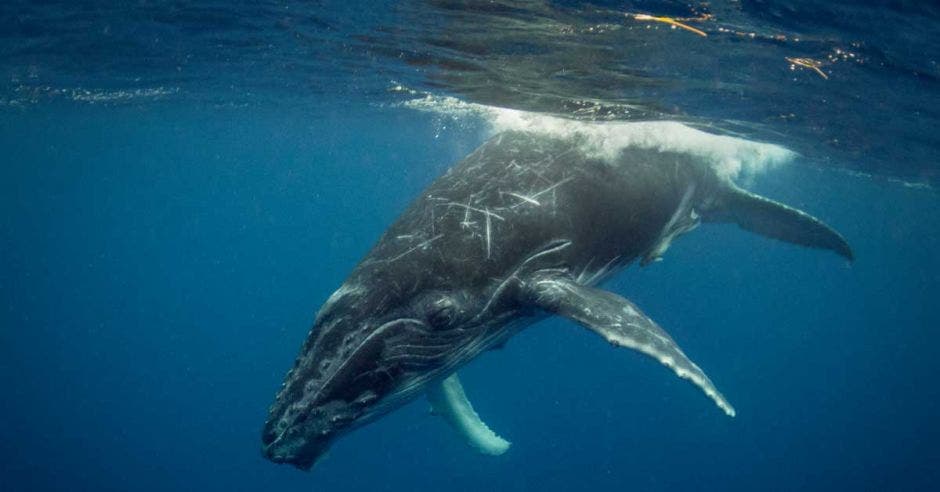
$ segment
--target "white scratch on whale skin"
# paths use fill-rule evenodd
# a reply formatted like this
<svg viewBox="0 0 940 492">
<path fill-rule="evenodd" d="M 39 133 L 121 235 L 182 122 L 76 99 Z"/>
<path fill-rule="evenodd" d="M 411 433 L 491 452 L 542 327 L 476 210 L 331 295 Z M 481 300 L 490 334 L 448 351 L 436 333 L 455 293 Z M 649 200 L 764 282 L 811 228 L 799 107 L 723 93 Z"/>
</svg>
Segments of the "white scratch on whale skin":
<svg viewBox="0 0 940 492">
<path fill-rule="evenodd" d="M 450 202 L 444 205 L 451 207 L 457 207 L 467 209 L 465 210 L 481 213 L 487 216 L 488 221 L 490 216 L 491 216 L 501 221 L 505 221 L 505 218 L 497 214 L 492 212 L 487 209 L 481 209 L 468 205 L 456 202 Z M 465 214 L 465 222 L 467 219 L 469 215 Z"/>
<path fill-rule="evenodd" d="M 469 220 L 469 215 L 471 211 L 470 202 L 471 198 L 469 196 L 468 198 L 463 221 L 461 222 L 461 226 L 465 228 L 475 224 Z"/>
<path fill-rule="evenodd" d="M 532 204 L 536 206 L 541 206 L 540 202 L 531 197 L 512 192 L 505 192 L 501 194 L 503 194 L 511 196 L 519 199 L 525 202 Z"/>
<path fill-rule="evenodd" d="M 491 223 L 490 214 L 488 210 L 489 209 L 485 209 L 486 215 L 485 223 L 486 227 L 486 250 L 488 260 L 491 256 Z"/>
<path fill-rule="evenodd" d="M 533 199 L 538 197 L 544 194 L 554 190 L 560 186 L 574 179 L 575 178 L 568 176 L 570 177 L 565 178 L 558 182 L 532 195 Z"/>
<path fill-rule="evenodd" d="M 443 237 L 445 234 L 439 234 L 429 239 L 424 241 L 400 254 L 385 261 L 389 263 L 396 261 L 413 252 L 421 248 L 425 248 L 426 247 L 435 241 Z"/>
</svg>

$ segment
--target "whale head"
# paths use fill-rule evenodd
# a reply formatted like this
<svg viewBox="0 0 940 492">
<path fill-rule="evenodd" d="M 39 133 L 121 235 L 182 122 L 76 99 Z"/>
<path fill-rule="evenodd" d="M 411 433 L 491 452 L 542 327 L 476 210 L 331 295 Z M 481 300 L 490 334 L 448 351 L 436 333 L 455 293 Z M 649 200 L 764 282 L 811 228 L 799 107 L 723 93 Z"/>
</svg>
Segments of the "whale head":
<svg viewBox="0 0 940 492">
<path fill-rule="evenodd" d="M 412 263 L 408 271 L 361 268 L 324 303 L 293 367 L 288 374 L 271 408 L 262 433 L 262 452 L 270 460 L 308 470 L 337 438 L 407 402 L 422 391 L 427 383 L 442 379 L 455 369 L 498 341 L 512 309 L 489 302 L 465 289 L 446 289 L 425 278 Z"/>
</svg>

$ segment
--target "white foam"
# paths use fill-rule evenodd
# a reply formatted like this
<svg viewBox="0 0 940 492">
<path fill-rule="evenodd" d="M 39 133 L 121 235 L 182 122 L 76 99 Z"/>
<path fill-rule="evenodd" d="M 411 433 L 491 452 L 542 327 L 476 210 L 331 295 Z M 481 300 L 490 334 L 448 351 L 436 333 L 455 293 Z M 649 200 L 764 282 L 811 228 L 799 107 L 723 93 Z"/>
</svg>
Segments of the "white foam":
<svg viewBox="0 0 940 492">
<path fill-rule="evenodd" d="M 713 166 L 719 174 L 730 178 L 758 173 L 775 166 L 790 162 L 797 154 L 779 145 L 705 132 L 676 121 L 616 122 L 590 122 L 573 120 L 544 114 L 465 102 L 454 97 L 427 95 L 404 102 L 404 106 L 418 110 L 432 112 L 458 120 L 469 118 L 481 119 L 486 124 L 486 133 L 493 134 L 510 130 L 530 131 L 561 137 L 579 136 L 583 138 L 587 151 L 602 157 L 612 158 L 628 147 L 677 152 L 693 155 L 704 160 Z"/>
<path fill-rule="evenodd" d="M 14 90 L 16 97 L 9 99 L 0 99 L 0 106 L 24 106 L 38 103 L 45 100 L 62 98 L 78 102 L 91 104 L 98 103 L 124 103 L 142 100 L 159 100 L 178 93 L 180 88 L 172 87 L 161 87 L 115 90 L 91 89 L 78 87 L 74 88 L 61 88 L 50 86 L 37 86 L 19 85 Z"/>
</svg>

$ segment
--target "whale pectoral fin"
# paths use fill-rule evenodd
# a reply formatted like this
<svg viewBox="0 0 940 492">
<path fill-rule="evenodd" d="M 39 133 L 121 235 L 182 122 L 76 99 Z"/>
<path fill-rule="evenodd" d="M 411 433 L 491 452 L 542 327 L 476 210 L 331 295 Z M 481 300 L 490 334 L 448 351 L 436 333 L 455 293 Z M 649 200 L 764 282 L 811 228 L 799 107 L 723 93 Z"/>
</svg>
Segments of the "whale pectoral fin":
<svg viewBox="0 0 940 492">
<path fill-rule="evenodd" d="M 456 373 L 440 382 L 429 385 L 427 393 L 434 414 L 442 416 L 469 444 L 483 454 L 492 455 L 500 455 L 506 452 L 510 446 L 509 442 L 492 431 L 480 418 L 473 408 L 466 395 Z"/>
<path fill-rule="evenodd" d="M 802 211 L 731 185 L 721 198 L 715 210 L 705 214 L 704 220 L 715 222 L 734 222 L 744 229 L 768 237 L 808 247 L 830 250 L 844 257 L 850 261 L 854 260 L 854 255 L 846 240 L 836 231 L 820 220 Z"/>
<path fill-rule="evenodd" d="M 618 346 L 634 349 L 655 359 L 674 371 L 680 378 L 688 380 L 698 387 L 729 416 L 735 416 L 735 411 L 700 368 L 687 357 L 667 333 L 629 301 L 611 292 L 581 285 L 567 275 L 559 272 L 539 272 L 525 282 L 525 287 L 530 302 L 547 311 L 573 320 L 604 337 L 609 342 Z"/>
</svg>

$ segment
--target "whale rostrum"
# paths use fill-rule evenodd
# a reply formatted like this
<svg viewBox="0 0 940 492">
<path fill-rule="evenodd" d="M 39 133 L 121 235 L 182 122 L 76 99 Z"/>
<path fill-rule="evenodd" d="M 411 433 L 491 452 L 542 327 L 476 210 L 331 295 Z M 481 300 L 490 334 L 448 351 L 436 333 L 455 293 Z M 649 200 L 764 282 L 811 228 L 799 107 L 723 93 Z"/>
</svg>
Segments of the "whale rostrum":
<svg viewBox="0 0 940 492">
<path fill-rule="evenodd" d="M 500 346 L 525 327 L 554 314 L 569 319 L 616 345 L 646 354 L 698 388 L 730 417 L 736 410 L 666 331 L 628 300 L 597 286 L 635 260 L 643 266 L 660 259 L 674 240 L 702 223 L 728 222 L 764 236 L 807 247 L 829 250 L 852 261 L 851 247 L 837 232 L 809 214 L 740 189 L 705 161 L 686 153 L 627 146 L 614 154 L 595 152 L 584 137 L 515 131 L 496 135 L 436 180 L 393 223 L 335 293 L 324 303 L 304 344 L 273 403 L 262 434 L 263 452 L 267 458 L 308 470 L 338 437 L 379 417 L 426 392 L 435 411 L 479 451 L 495 455 L 506 451 L 510 444 L 487 427 L 474 410 L 455 374 L 459 368 L 485 351 Z"/>
</svg>

